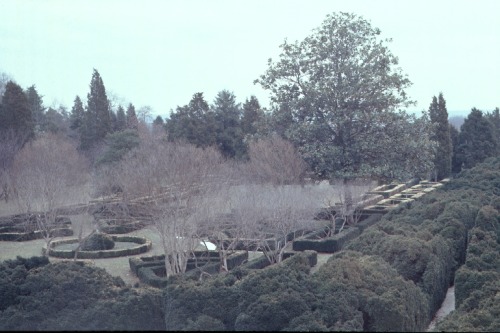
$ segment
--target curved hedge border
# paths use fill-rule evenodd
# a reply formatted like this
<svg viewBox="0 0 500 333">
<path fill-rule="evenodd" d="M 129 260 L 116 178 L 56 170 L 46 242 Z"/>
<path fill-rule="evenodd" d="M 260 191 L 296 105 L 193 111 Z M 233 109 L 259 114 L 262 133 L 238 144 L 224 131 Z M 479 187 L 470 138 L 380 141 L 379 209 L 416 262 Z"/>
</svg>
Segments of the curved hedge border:
<svg viewBox="0 0 500 333">
<path fill-rule="evenodd" d="M 127 249 L 117 249 L 94 251 L 78 251 L 77 258 L 80 259 L 94 259 L 109 258 L 141 254 L 150 250 L 152 246 L 152 242 L 144 237 L 132 236 L 119 236 L 111 235 L 114 242 L 133 242 L 139 244 L 138 246 Z M 57 250 L 53 248 L 57 245 L 64 244 L 69 244 L 78 242 L 78 239 L 72 238 L 73 239 L 58 240 L 51 242 L 48 254 L 51 256 L 61 258 L 75 258 L 75 250 Z M 45 245 L 42 250 L 45 254 L 47 250 Z"/>
</svg>

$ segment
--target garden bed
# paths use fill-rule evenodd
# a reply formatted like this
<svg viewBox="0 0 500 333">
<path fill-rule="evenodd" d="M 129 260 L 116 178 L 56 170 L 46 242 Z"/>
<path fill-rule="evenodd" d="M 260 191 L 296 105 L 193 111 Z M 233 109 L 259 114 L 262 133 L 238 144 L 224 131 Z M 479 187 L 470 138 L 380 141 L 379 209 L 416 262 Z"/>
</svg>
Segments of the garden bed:
<svg viewBox="0 0 500 333">
<path fill-rule="evenodd" d="M 144 253 L 150 250 L 152 245 L 151 241 L 143 237 L 133 236 L 119 236 L 111 235 L 112 238 L 116 245 L 120 243 L 120 242 L 133 243 L 138 245 L 128 248 L 124 248 L 119 245 L 115 248 L 110 250 L 86 251 L 78 251 L 76 258 L 81 259 L 95 259 L 119 257 L 139 254 Z M 73 239 L 57 240 L 50 243 L 48 254 L 51 256 L 61 258 L 75 258 L 75 249 L 64 248 L 64 245 L 78 243 L 78 239 L 72 238 Z M 44 245 L 43 253 L 47 253 L 47 249 Z M 63 247 L 59 249 L 56 248 L 61 245 L 63 245 Z"/>
</svg>

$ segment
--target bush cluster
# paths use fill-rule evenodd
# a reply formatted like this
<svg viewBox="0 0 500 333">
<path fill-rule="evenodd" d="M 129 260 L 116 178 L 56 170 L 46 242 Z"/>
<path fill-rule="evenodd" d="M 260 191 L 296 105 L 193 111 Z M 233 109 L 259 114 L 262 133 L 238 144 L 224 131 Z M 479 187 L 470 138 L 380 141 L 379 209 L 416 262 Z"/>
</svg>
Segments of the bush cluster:
<svg viewBox="0 0 500 333">
<path fill-rule="evenodd" d="M 259 270 L 249 270 L 243 266 L 205 283 L 183 281 L 167 287 L 167 327 L 173 329 L 282 330 L 319 331 L 323 330 L 404 331 L 424 331 L 441 304 L 450 285 L 455 281 L 459 308 L 465 307 L 475 315 L 466 316 L 449 330 L 475 330 L 485 328 L 498 331 L 498 306 L 492 306 L 498 299 L 498 249 L 491 246 L 498 246 L 497 238 L 499 201 L 500 159 L 493 159 L 460 175 L 458 179 L 425 196 L 411 207 L 402 207 L 392 211 L 375 224 L 366 228 L 362 234 L 348 243 L 314 274 L 308 275 L 309 268 L 301 254 L 276 265 Z M 485 237 L 475 231 L 479 225 L 489 230 L 490 247 L 472 261 L 468 253 L 475 250 L 476 238 Z M 470 273 L 472 267 L 478 266 L 483 270 Z"/>
<path fill-rule="evenodd" d="M 82 241 L 80 249 L 83 251 L 90 251 L 109 250 L 114 248 L 115 244 L 112 238 L 106 234 L 98 232 L 92 234 L 88 237 Z"/>
<path fill-rule="evenodd" d="M 498 235 L 500 228 L 500 214 L 498 208 L 498 200 L 494 200 L 493 205 L 486 205 L 481 208 L 475 221 L 475 226 L 470 232 L 465 264 L 456 271 L 455 285 L 456 310 L 437 325 L 437 329 L 441 331 L 485 331 L 496 332 L 500 331 L 500 252 L 500 239 Z"/>
<path fill-rule="evenodd" d="M 77 330 L 165 330 L 161 291 L 147 288 L 137 289 L 127 287 L 121 278 L 112 277 L 104 269 L 90 266 L 79 262 L 67 262 L 49 263 L 47 257 L 34 257 L 29 259 L 18 258 L 17 260 L 0 263 L 0 330 L 5 331 L 12 330 L 53 331 L 64 330 L 68 331 Z"/>
</svg>

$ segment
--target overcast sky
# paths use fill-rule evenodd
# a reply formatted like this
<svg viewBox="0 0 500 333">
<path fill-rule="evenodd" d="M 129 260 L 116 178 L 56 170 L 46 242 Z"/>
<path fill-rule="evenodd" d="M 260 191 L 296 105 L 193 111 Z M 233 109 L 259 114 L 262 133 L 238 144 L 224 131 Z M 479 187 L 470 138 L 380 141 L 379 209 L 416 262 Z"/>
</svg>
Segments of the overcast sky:
<svg viewBox="0 0 500 333">
<path fill-rule="evenodd" d="M 103 79 L 108 95 L 124 105 L 131 102 L 138 108 L 148 105 L 152 107 L 154 115 L 167 116 L 172 109 L 188 103 L 195 92 L 202 92 L 210 105 L 219 91 L 226 89 L 234 93 L 240 104 L 254 94 L 265 108 L 269 103 L 269 93 L 252 82 L 266 71 L 268 58 L 278 59 L 281 42 L 301 40 L 322 24 L 327 14 L 340 11 L 351 12 L 362 16 L 381 30 L 383 38 L 393 38 L 388 48 L 399 58 L 401 68 L 414 85 L 406 92 L 418 103 L 408 111 L 427 110 L 433 96 L 443 92 L 450 115 L 459 112 L 466 115 L 473 106 L 488 112 L 500 105 L 500 0 L 460 0 L 403 1 L 399 0 L 302 0 L 158 0 L 0 0 L 0 71 L 8 74 L 25 89 L 34 83 L 46 106 L 62 104 L 71 109 L 76 94 L 86 101 L 93 68 L 97 69 Z"/>
</svg>

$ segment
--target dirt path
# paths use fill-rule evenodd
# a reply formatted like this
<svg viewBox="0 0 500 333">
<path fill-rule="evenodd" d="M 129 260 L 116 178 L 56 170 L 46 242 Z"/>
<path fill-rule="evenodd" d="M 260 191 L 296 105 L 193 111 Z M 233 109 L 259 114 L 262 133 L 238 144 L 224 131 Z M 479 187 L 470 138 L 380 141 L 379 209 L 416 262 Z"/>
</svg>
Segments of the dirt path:
<svg viewBox="0 0 500 333">
<path fill-rule="evenodd" d="M 455 287 L 451 286 L 448 290 L 440 309 L 437 311 L 435 316 L 429 325 L 427 331 L 432 331 L 435 327 L 438 321 L 442 320 L 442 319 L 452 311 L 455 310 Z"/>
<path fill-rule="evenodd" d="M 310 274 L 314 274 L 322 265 L 326 263 L 329 258 L 334 254 L 332 253 L 318 253 L 317 256 L 317 264 L 311 268 Z"/>
</svg>

